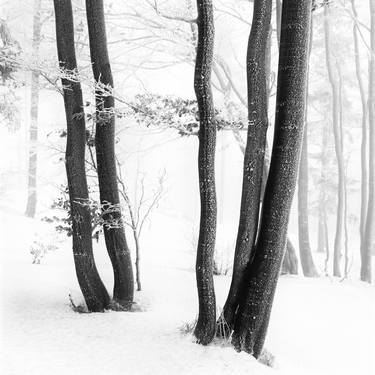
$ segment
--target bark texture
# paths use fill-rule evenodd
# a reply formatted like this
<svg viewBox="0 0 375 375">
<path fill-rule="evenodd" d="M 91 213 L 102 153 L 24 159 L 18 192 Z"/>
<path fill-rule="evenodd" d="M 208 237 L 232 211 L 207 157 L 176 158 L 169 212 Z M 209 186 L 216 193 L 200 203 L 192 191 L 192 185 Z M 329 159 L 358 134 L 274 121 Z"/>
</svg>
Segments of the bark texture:
<svg viewBox="0 0 375 375">
<path fill-rule="evenodd" d="M 329 9 L 329 3 L 324 6 L 324 13 L 325 17 L 324 22 L 327 70 L 332 91 L 332 121 L 335 144 L 335 148 L 338 170 L 338 198 L 336 224 L 336 229 L 334 245 L 333 272 L 333 276 L 341 277 L 341 263 L 343 243 L 344 220 L 345 208 L 345 173 L 344 160 L 343 156 L 339 114 L 340 110 L 339 96 L 340 96 L 338 84 L 336 77 L 335 78 L 331 52 L 330 20 Z"/>
<path fill-rule="evenodd" d="M 261 220 L 253 259 L 246 271 L 239 306 L 237 311 L 232 339 L 232 343 L 238 351 L 242 350 L 252 354 L 257 358 L 261 353 L 267 329 L 274 295 L 287 240 L 287 230 L 289 215 L 297 179 L 299 161 L 304 125 L 304 117 L 306 93 L 306 79 L 311 7 L 311 0 L 283 0 L 282 16 L 276 116 L 274 141 L 270 168 L 262 210 Z"/>
<path fill-rule="evenodd" d="M 369 173 L 368 177 L 369 181 L 368 190 L 368 203 L 366 219 L 366 223 L 364 237 L 364 245 L 361 252 L 361 280 L 367 282 L 371 283 L 372 276 L 371 273 L 371 255 L 374 250 L 375 244 L 375 163 L 375 55 L 375 0 L 369 0 L 371 25 L 371 53 L 369 69 L 369 94 L 368 103 L 369 125 Z"/>
<path fill-rule="evenodd" d="M 96 95 L 96 131 L 95 140 L 100 196 L 101 203 L 103 207 L 103 219 L 107 222 L 104 226 L 104 233 L 107 250 L 111 260 L 114 273 L 114 285 L 113 298 L 123 309 L 129 309 L 133 303 L 134 291 L 134 280 L 130 252 L 126 240 L 123 222 L 121 216 L 115 154 L 115 131 L 114 98 L 112 94 L 113 84 L 113 79 L 108 55 L 103 4 L 103 0 L 86 0 L 86 8 L 91 59 L 94 78 L 97 84 Z"/>
<path fill-rule="evenodd" d="M 211 87 L 211 74 L 213 62 L 214 32 L 213 5 L 211 0 L 197 0 L 198 20 L 198 39 L 194 81 L 194 87 L 198 105 L 200 123 L 199 138 L 198 165 L 201 207 L 200 220 L 200 226 L 197 251 L 196 266 L 196 274 L 199 304 L 199 311 L 197 324 L 194 333 L 199 343 L 206 345 L 211 342 L 215 334 L 216 324 L 216 304 L 213 277 L 213 260 L 215 247 L 217 212 L 215 180 L 215 164 L 216 130 L 213 101 Z"/>
<path fill-rule="evenodd" d="M 90 211 L 87 204 L 89 199 L 85 167 L 85 152 L 86 134 L 81 87 L 79 82 L 62 79 L 67 127 L 66 166 L 73 231 L 72 237 L 73 241 L 73 254 L 78 281 L 89 311 L 102 311 L 109 305 L 109 297 L 97 271 L 94 259 L 92 245 L 92 233 Z M 54 4 L 56 24 L 56 37 L 59 62 L 61 69 L 70 72 L 76 71 L 77 67 L 75 54 L 73 16 L 71 2 L 70 0 L 54 0 Z"/>
<path fill-rule="evenodd" d="M 28 177 L 28 194 L 27 205 L 25 215 L 28 217 L 34 217 L 36 212 L 37 198 L 37 153 L 38 131 L 39 92 L 39 79 L 40 75 L 37 69 L 33 69 L 31 77 L 31 96 L 30 100 L 31 102 L 30 117 L 29 142 L 29 154 Z M 41 0 L 34 0 L 33 30 L 32 49 L 33 58 L 35 63 L 38 62 L 41 37 Z"/>
<path fill-rule="evenodd" d="M 248 42 L 247 57 L 247 79 L 248 101 L 248 130 L 244 159 L 242 193 L 239 224 L 235 250 L 232 280 L 228 296 L 224 307 L 223 314 L 227 327 L 232 331 L 234 324 L 234 319 L 238 304 L 238 297 L 245 270 L 250 261 L 258 227 L 259 209 L 261 200 L 262 182 L 264 170 L 264 161 L 266 145 L 266 137 L 268 126 L 268 90 L 266 68 L 267 43 L 270 26 L 272 10 L 272 0 L 255 0 L 252 25 Z"/>
</svg>

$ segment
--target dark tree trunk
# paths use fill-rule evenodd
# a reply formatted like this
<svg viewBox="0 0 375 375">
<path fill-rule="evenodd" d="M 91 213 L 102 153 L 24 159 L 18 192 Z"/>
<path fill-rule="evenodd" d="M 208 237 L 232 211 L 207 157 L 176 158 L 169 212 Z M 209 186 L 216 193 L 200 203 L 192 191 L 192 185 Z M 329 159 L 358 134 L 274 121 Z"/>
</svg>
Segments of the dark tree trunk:
<svg viewBox="0 0 375 375">
<path fill-rule="evenodd" d="M 233 330 L 235 313 L 238 306 L 238 294 L 245 270 L 250 261 L 258 227 L 259 210 L 261 198 L 262 179 L 264 171 L 264 160 L 266 144 L 266 137 L 268 126 L 268 93 L 266 69 L 266 63 L 267 41 L 269 32 L 272 10 L 272 0 L 255 0 L 252 25 L 248 43 L 247 56 L 248 116 L 248 132 L 244 160 L 242 194 L 239 225 L 235 250 L 233 273 L 230 289 L 223 311 L 223 316 L 229 330 Z"/>
<path fill-rule="evenodd" d="M 282 264 L 281 274 L 288 274 L 297 275 L 298 273 L 298 259 L 296 255 L 296 252 L 289 238 L 287 241 L 285 253 Z"/>
<path fill-rule="evenodd" d="M 341 261 L 343 244 L 344 217 L 345 201 L 345 171 L 340 127 L 339 114 L 339 88 L 334 73 L 331 54 L 331 41 L 330 32 L 329 9 L 329 4 L 326 4 L 324 11 L 325 17 L 324 21 L 327 69 L 330 83 L 332 90 L 332 95 L 333 103 L 332 107 L 333 117 L 332 119 L 335 143 L 335 150 L 338 167 L 338 202 L 337 209 L 336 230 L 334 246 L 333 275 L 336 276 L 341 277 L 341 269 L 340 265 Z"/>
<path fill-rule="evenodd" d="M 127 245 L 121 213 L 118 188 L 115 154 L 115 129 L 114 98 L 112 94 L 113 82 L 107 47 L 105 24 L 103 4 L 103 0 L 86 0 L 86 7 L 91 59 L 94 77 L 97 84 L 102 89 L 96 88 L 96 131 L 95 140 L 100 196 L 101 203 L 103 207 L 103 219 L 105 220 L 104 233 L 107 250 L 111 260 L 114 273 L 114 287 L 113 298 L 123 309 L 129 309 L 133 303 L 134 291 L 134 282 L 130 251 Z M 111 207 L 110 211 L 105 209 Z"/>
<path fill-rule="evenodd" d="M 79 82 L 62 79 L 67 127 L 66 168 L 68 183 L 73 232 L 73 252 L 77 277 L 89 311 L 102 311 L 109 305 L 109 297 L 97 271 L 94 259 L 92 245 L 92 233 L 90 211 L 88 205 L 89 199 L 85 168 L 85 150 L 86 134 L 81 87 Z M 58 57 L 61 69 L 71 72 L 77 70 L 74 41 L 74 32 L 72 8 L 70 0 L 54 0 Z"/>
<path fill-rule="evenodd" d="M 364 245 L 361 252 L 361 280 L 367 282 L 371 283 L 372 276 L 371 273 L 371 255 L 375 247 L 375 192 L 375 56 L 374 58 L 375 50 L 375 0 L 369 0 L 370 7 L 371 27 L 371 53 L 369 69 L 369 95 L 368 102 L 369 124 L 369 173 L 368 202 L 364 240 Z"/>
<path fill-rule="evenodd" d="M 214 29 L 213 8 L 211 0 L 197 0 L 198 20 L 198 39 L 194 83 L 194 87 L 197 98 L 200 122 L 199 137 L 198 167 L 201 205 L 200 224 L 196 264 L 196 274 L 199 303 L 199 312 L 197 324 L 194 333 L 199 343 L 206 345 L 211 342 L 215 334 L 216 322 L 216 304 L 213 279 L 213 262 L 216 233 L 217 209 L 215 182 L 215 163 L 216 129 L 213 101 L 211 89 L 211 75 L 213 60 L 214 36 Z"/>
<path fill-rule="evenodd" d="M 246 271 L 236 316 L 232 343 L 238 351 L 242 350 L 252 354 L 257 358 L 261 353 L 264 342 L 274 295 L 284 253 L 287 237 L 287 229 L 292 201 L 296 184 L 304 124 L 304 116 L 306 93 L 306 78 L 311 10 L 311 0 L 283 0 L 277 100 L 274 142 L 269 175 L 266 188 L 262 211 L 261 221 L 253 259 Z"/>
<path fill-rule="evenodd" d="M 25 215 L 28 217 L 33 217 L 35 216 L 37 201 L 37 153 L 38 131 L 39 92 L 39 72 L 37 67 L 32 71 L 31 80 L 31 101 L 29 139 L 29 155 L 28 178 L 28 194 L 27 205 Z M 39 50 L 41 39 L 41 0 L 34 0 L 33 30 L 32 51 L 34 62 L 37 63 L 39 56 Z"/>
</svg>

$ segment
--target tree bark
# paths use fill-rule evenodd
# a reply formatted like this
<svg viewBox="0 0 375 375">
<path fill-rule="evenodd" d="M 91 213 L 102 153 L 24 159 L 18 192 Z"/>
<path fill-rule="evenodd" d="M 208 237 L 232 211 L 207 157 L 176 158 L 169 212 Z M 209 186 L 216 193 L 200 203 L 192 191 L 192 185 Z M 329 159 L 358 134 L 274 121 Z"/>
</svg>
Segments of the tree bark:
<svg viewBox="0 0 375 375">
<path fill-rule="evenodd" d="M 366 219 L 366 223 L 364 237 L 364 245 L 361 252 L 361 280 L 367 282 L 371 283 L 372 278 L 371 269 L 371 254 L 375 247 L 375 224 L 374 220 L 375 212 L 375 55 L 375 0 L 369 0 L 371 23 L 371 54 L 369 66 L 369 92 L 368 103 L 369 125 L 369 173 L 368 178 L 369 182 L 368 187 L 368 203 Z"/>
<path fill-rule="evenodd" d="M 123 222 L 121 215 L 118 187 L 115 154 L 115 129 L 114 98 L 112 94 L 113 84 L 113 79 L 108 55 L 103 5 L 103 0 L 86 0 L 86 8 L 91 59 L 94 78 L 97 85 L 96 90 L 96 131 L 95 140 L 100 196 L 100 200 L 103 207 L 104 233 L 107 250 L 111 260 L 114 273 L 114 286 L 113 299 L 124 309 L 130 309 L 134 299 L 134 280 L 130 252 L 126 240 Z"/>
<path fill-rule="evenodd" d="M 86 134 L 81 87 L 79 82 L 62 79 L 67 127 L 66 166 L 72 222 L 73 254 L 78 281 L 89 311 L 102 311 L 109 305 L 109 297 L 104 285 L 101 280 L 95 265 L 92 246 L 92 233 L 90 211 L 88 205 L 89 199 L 85 167 L 85 152 Z M 56 27 L 56 37 L 59 63 L 61 69 L 70 72 L 75 72 L 77 68 L 74 41 L 74 32 L 72 8 L 70 0 L 54 0 Z"/>
<path fill-rule="evenodd" d="M 242 350 L 252 354 L 257 358 L 261 353 L 264 342 L 275 291 L 287 240 L 287 229 L 290 211 L 298 174 L 298 166 L 303 135 L 306 92 L 306 79 L 309 35 L 311 14 L 311 0 L 283 0 L 282 17 L 276 115 L 274 141 L 269 175 L 266 187 L 259 230 L 253 259 L 246 272 L 235 321 L 232 343 L 238 352 Z"/>
<path fill-rule="evenodd" d="M 31 118 L 29 133 L 29 155 L 28 178 L 28 194 L 27 205 L 25 215 L 28 217 L 34 217 L 36 212 L 37 198 L 37 153 L 38 131 L 39 92 L 39 79 L 40 75 L 38 69 L 33 69 L 31 76 L 31 105 L 30 120 Z M 32 51 L 34 63 L 38 63 L 39 57 L 39 51 L 41 39 L 41 0 L 34 0 L 33 14 L 33 28 Z"/>
<path fill-rule="evenodd" d="M 336 229 L 334 247 L 333 272 L 333 276 L 341 277 L 341 269 L 340 265 L 341 261 L 343 244 L 344 215 L 345 201 L 345 172 L 340 128 L 339 117 L 339 89 L 334 73 L 331 54 L 331 41 L 329 15 L 329 4 L 325 4 L 324 14 L 325 16 L 324 22 L 327 70 L 332 91 L 332 101 L 333 99 L 332 112 L 333 117 L 332 119 L 335 143 L 335 150 L 338 167 L 338 201 L 337 210 Z"/>
<path fill-rule="evenodd" d="M 223 311 L 223 316 L 227 327 L 232 331 L 234 324 L 234 319 L 238 304 L 238 295 L 245 270 L 251 258 L 258 227 L 259 210 L 261 198 L 262 182 L 264 170 L 264 160 L 266 144 L 266 137 L 268 126 L 268 91 L 266 69 L 266 60 L 267 44 L 272 12 L 272 0 L 255 0 L 252 25 L 248 42 L 247 57 L 248 116 L 248 131 L 244 160 L 242 193 L 239 224 L 235 250 L 232 280 L 228 296 Z"/>
<path fill-rule="evenodd" d="M 197 0 L 198 20 L 198 38 L 194 82 L 194 87 L 198 105 L 200 123 L 199 138 L 198 165 L 201 207 L 200 220 L 200 228 L 198 242 L 196 264 L 196 274 L 199 304 L 199 311 L 197 324 L 194 333 L 199 343 L 206 345 L 211 342 L 215 334 L 216 322 L 216 304 L 213 277 L 213 262 L 216 233 L 217 209 L 215 181 L 215 163 L 216 129 L 213 101 L 211 89 L 211 74 L 213 62 L 214 32 L 213 5 L 211 0 Z"/>
</svg>

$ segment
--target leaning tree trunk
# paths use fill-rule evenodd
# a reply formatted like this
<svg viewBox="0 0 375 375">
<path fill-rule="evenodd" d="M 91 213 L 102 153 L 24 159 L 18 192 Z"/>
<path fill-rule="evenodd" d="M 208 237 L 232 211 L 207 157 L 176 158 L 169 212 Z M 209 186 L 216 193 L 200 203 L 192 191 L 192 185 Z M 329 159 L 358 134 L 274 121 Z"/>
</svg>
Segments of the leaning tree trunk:
<svg viewBox="0 0 375 375">
<path fill-rule="evenodd" d="M 215 245 L 217 212 L 215 181 L 215 163 L 216 129 L 213 101 L 211 89 L 211 75 L 213 60 L 214 36 L 214 29 L 213 8 L 211 0 L 197 0 L 198 20 L 198 38 L 194 82 L 194 87 L 197 99 L 200 123 L 199 138 L 198 167 L 201 205 L 200 224 L 196 263 L 196 274 L 199 303 L 199 312 L 197 324 L 194 333 L 199 343 L 206 345 L 211 342 L 215 334 L 216 318 L 216 304 L 213 277 L 213 261 Z"/>
<path fill-rule="evenodd" d="M 28 217 L 33 217 L 35 216 L 37 201 L 37 153 L 38 131 L 38 121 L 39 99 L 39 73 L 38 66 L 35 66 L 32 71 L 31 80 L 31 105 L 30 120 L 31 118 L 29 133 L 29 154 L 28 177 L 28 194 L 27 205 L 25 215 Z M 39 56 L 39 51 L 41 39 L 41 0 L 34 0 L 33 30 L 32 51 L 34 63 L 38 64 Z"/>
<path fill-rule="evenodd" d="M 308 139 L 307 141 L 308 134 L 307 129 L 308 125 L 307 121 L 308 119 L 307 115 L 308 91 L 308 86 L 307 84 L 306 97 L 305 122 L 305 126 L 303 138 L 298 180 L 298 225 L 300 258 L 304 276 L 309 277 L 317 277 L 318 273 L 315 267 L 312 255 L 309 236 L 308 198 Z M 309 57 L 310 59 L 312 44 L 312 37 L 313 33 L 311 29 L 309 44 Z M 306 76 L 308 77 L 309 68 Z"/>
<path fill-rule="evenodd" d="M 264 342 L 274 295 L 284 253 L 287 237 L 287 228 L 297 177 L 304 125 L 304 116 L 306 93 L 306 79 L 309 35 L 311 14 L 311 0 L 283 0 L 282 17 L 276 115 L 274 141 L 270 168 L 263 205 L 260 225 L 253 259 L 246 272 L 239 302 L 232 339 L 233 344 L 238 351 L 244 350 L 258 358 L 261 353 Z"/>
<path fill-rule="evenodd" d="M 114 98 L 112 93 L 113 85 L 113 79 L 108 55 L 103 4 L 103 0 L 86 0 L 86 8 L 91 59 L 93 72 L 96 83 L 96 131 L 95 140 L 100 197 L 104 222 L 104 233 L 107 250 L 111 260 L 114 273 L 114 287 L 113 298 L 123 309 L 130 309 L 133 302 L 134 292 L 134 282 L 130 251 L 127 244 L 121 213 L 117 179 L 115 152 L 115 129 Z"/>
<path fill-rule="evenodd" d="M 73 253 L 77 277 L 89 311 L 102 311 L 109 305 L 109 297 L 97 271 L 93 255 L 92 242 L 91 217 L 89 207 L 89 199 L 85 167 L 85 152 L 86 134 L 81 87 L 79 82 L 65 78 L 62 81 L 67 127 L 66 165 L 72 222 Z M 70 0 L 54 0 L 56 27 L 56 37 L 59 63 L 61 69 L 68 73 L 75 72 L 77 68 L 74 41 L 74 32 L 72 8 Z"/>
<path fill-rule="evenodd" d="M 266 60 L 267 44 L 272 12 L 272 0 L 255 0 L 252 25 L 248 42 L 247 57 L 248 116 L 248 132 L 244 160 L 242 193 L 239 224 L 236 243 L 232 280 L 228 296 L 223 311 L 223 317 L 229 330 L 233 330 L 235 313 L 238 306 L 238 297 L 244 273 L 250 261 L 258 227 L 259 210 L 261 198 L 262 179 L 264 170 L 264 160 L 266 145 L 266 137 L 268 126 L 268 91 L 266 69 Z"/>
<path fill-rule="evenodd" d="M 375 165 L 375 55 L 375 0 L 369 0 L 370 7 L 371 27 L 371 53 L 369 69 L 369 95 L 368 102 L 369 124 L 369 173 L 368 202 L 366 222 L 364 237 L 364 245 L 361 254 L 361 280 L 367 282 L 371 283 L 372 276 L 371 273 L 371 254 L 375 246 Z"/>
<path fill-rule="evenodd" d="M 328 74 L 332 92 L 333 106 L 332 104 L 333 120 L 332 118 L 335 143 L 335 150 L 338 167 L 338 202 L 337 209 L 336 230 L 334 246 L 333 271 L 333 275 L 336 276 L 341 277 L 341 273 L 340 266 L 342 254 L 343 242 L 344 216 L 345 200 L 345 171 L 340 128 L 339 117 L 339 88 L 334 75 L 331 53 L 331 40 L 330 33 L 329 10 L 329 4 L 326 3 L 324 11 L 325 17 L 324 22 L 326 53 L 326 61 Z"/>
</svg>

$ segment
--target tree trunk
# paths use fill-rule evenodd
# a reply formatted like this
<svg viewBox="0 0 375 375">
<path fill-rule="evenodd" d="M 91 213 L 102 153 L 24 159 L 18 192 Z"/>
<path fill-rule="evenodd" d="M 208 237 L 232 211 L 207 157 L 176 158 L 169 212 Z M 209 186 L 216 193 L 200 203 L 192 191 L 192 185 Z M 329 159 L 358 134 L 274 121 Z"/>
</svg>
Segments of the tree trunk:
<svg viewBox="0 0 375 375">
<path fill-rule="evenodd" d="M 215 245 L 216 232 L 217 208 L 215 182 L 215 163 L 216 129 L 213 101 L 211 89 L 211 74 L 213 61 L 214 33 L 213 7 L 211 0 L 197 0 L 198 20 L 198 39 L 194 81 L 194 88 L 197 99 L 200 123 L 199 136 L 198 164 L 201 208 L 200 219 L 200 228 L 198 242 L 196 264 L 196 274 L 199 303 L 199 312 L 197 324 L 194 333 L 199 343 L 206 345 L 211 342 L 215 334 L 216 318 L 216 304 L 213 279 L 213 261 Z"/>
<path fill-rule="evenodd" d="M 345 172 L 340 128 L 339 117 L 339 89 L 334 74 L 331 53 L 331 40 L 330 33 L 329 10 L 329 4 L 326 4 L 324 11 L 325 16 L 324 23 L 325 36 L 326 54 L 326 62 L 329 79 L 332 90 L 332 95 L 333 103 L 332 107 L 333 117 L 333 127 L 335 143 L 335 150 L 338 167 L 338 202 L 337 209 L 336 230 L 334 246 L 333 275 L 341 278 L 341 271 L 340 266 L 342 254 L 343 242 L 344 217 L 345 199 Z"/>
<path fill-rule="evenodd" d="M 89 311 L 102 311 L 109 305 L 109 297 L 97 271 L 93 255 L 90 211 L 88 205 L 89 199 L 85 167 L 85 152 L 86 134 L 81 87 L 79 82 L 62 79 L 67 127 L 66 164 L 70 203 L 73 231 L 73 254 L 78 281 Z M 74 41 L 74 32 L 72 8 L 70 0 L 54 0 L 58 57 L 61 69 L 71 72 L 77 70 Z"/>
<path fill-rule="evenodd" d="M 103 211 L 104 227 L 104 233 L 107 250 L 111 260 L 114 273 L 114 287 L 113 298 L 123 309 L 130 309 L 133 302 L 134 292 L 134 282 L 130 251 L 127 245 L 121 213 L 118 188 L 115 154 L 115 129 L 114 98 L 112 94 L 113 82 L 107 47 L 105 24 L 103 4 L 103 0 L 86 0 L 86 8 L 89 37 L 90 50 L 93 73 L 97 85 L 96 90 L 96 131 L 95 140 L 100 196 Z"/>
<path fill-rule="evenodd" d="M 284 256 L 282 264 L 281 274 L 288 274 L 297 275 L 298 273 L 298 259 L 296 255 L 296 252 L 289 238 L 287 240 L 285 253 Z"/>
<path fill-rule="evenodd" d="M 232 331 L 234 324 L 234 318 L 238 305 L 238 294 L 245 270 L 251 258 L 258 227 L 259 210 L 261 198 L 262 179 L 264 171 L 264 159 L 266 144 L 266 137 L 268 126 L 268 92 L 266 70 L 266 63 L 267 41 L 269 32 L 272 10 L 272 0 L 255 0 L 252 25 L 248 42 L 247 57 L 248 116 L 248 132 L 244 160 L 242 193 L 239 224 L 235 252 L 232 280 L 228 296 L 223 311 L 223 316 L 227 327 Z"/>
<path fill-rule="evenodd" d="M 298 180 L 298 222 L 299 244 L 299 248 L 301 263 L 304 275 L 307 277 L 317 277 L 318 273 L 315 267 L 312 255 L 309 236 L 308 198 L 308 143 L 307 139 L 308 135 L 307 128 L 308 130 L 307 116 L 308 104 L 308 85 L 307 83 L 306 98 L 305 121 L 305 126 L 303 138 Z M 311 24 L 311 28 L 309 44 L 309 57 L 310 59 L 312 44 L 312 39 L 313 33 Z M 307 80 L 309 80 L 309 70 L 308 68 L 307 76 Z"/>
<path fill-rule="evenodd" d="M 362 115 L 361 128 L 362 132 L 361 145 L 361 201 L 360 224 L 360 244 L 361 254 L 363 253 L 365 238 L 365 228 L 367 211 L 368 197 L 368 177 L 367 154 L 367 103 L 364 83 L 362 77 L 361 62 L 359 52 L 359 43 L 357 24 L 354 21 L 353 26 L 354 52 L 355 56 L 356 76 L 358 83 L 362 106 Z M 354 0 L 351 1 L 354 18 L 357 19 L 358 15 Z"/>
<path fill-rule="evenodd" d="M 31 118 L 29 133 L 29 154 L 28 177 L 28 194 L 27 205 L 25 215 L 28 217 L 33 217 L 35 216 L 37 201 L 37 154 L 38 132 L 38 121 L 39 99 L 39 78 L 40 74 L 36 66 L 32 71 L 31 80 L 31 105 L 30 120 Z M 41 39 L 41 0 L 34 0 L 33 30 L 32 51 L 34 63 L 38 63 L 39 57 L 39 50 Z"/>
<path fill-rule="evenodd" d="M 299 244 L 300 258 L 304 276 L 309 277 L 317 277 L 318 273 L 315 267 L 311 251 L 309 236 L 308 202 L 308 155 L 307 132 L 307 123 L 305 120 L 305 126 L 299 171 L 298 186 L 298 218 Z"/>
<path fill-rule="evenodd" d="M 371 27 L 371 53 L 369 69 L 369 95 L 368 102 L 369 124 L 369 171 L 368 202 L 365 231 L 364 236 L 364 245 L 361 254 L 361 280 L 367 282 L 371 283 L 372 276 L 371 273 L 371 254 L 375 246 L 375 224 L 374 220 L 375 210 L 375 55 L 375 0 L 369 0 L 370 7 Z"/>
<path fill-rule="evenodd" d="M 283 0 L 282 17 L 276 115 L 274 142 L 270 168 L 263 205 L 260 225 L 253 259 L 246 271 L 239 301 L 239 305 L 236 316 L 232 343 L 238 351 L 242 350 L 252 354 L 257 358 L 261 353 L 264 342 L 274 295 L 287 240 L 287 229 L 292 201 L 296 184 L 304 124 L 304 116 L 306 93 L 306 79 L 309 35 L 311 14 L 311 0 Z"/>
</svg>

